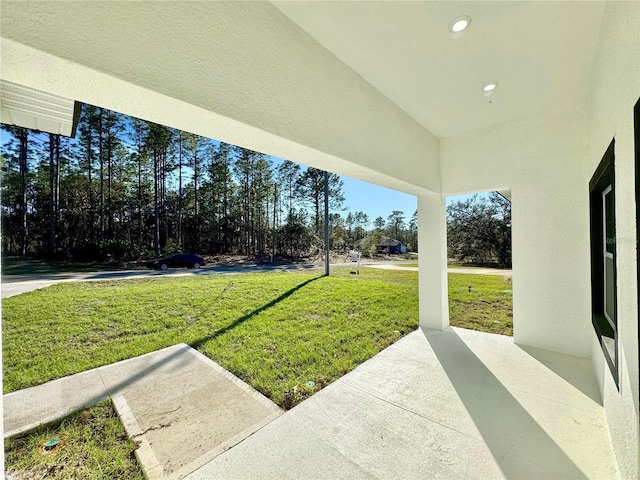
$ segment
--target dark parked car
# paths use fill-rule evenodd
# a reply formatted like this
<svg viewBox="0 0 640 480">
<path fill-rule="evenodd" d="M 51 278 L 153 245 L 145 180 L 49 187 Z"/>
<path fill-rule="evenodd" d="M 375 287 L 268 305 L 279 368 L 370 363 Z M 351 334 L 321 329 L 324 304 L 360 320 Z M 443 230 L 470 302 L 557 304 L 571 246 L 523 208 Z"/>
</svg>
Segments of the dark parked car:
<svg viewBox="0 0 640 480">
<path fill-rule="evenodd" d="M 197 269 L 206 264 L 205 260 L 201 257 L 196 255 L 182 253 L 173 255 L 160 259 L 153 260 L 147 263 L 147 267 L 155 269 L 165 270 L 170 267 L 185 267 Z"/>
</svg>

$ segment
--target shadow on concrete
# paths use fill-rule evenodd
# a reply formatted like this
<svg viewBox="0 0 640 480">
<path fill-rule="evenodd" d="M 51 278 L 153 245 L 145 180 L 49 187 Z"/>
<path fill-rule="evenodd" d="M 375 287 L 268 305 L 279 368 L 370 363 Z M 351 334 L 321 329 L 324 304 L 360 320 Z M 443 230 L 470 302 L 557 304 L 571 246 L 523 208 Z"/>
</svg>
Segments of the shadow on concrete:
<svg viewBox="0 0 640 480">
<path fill-rule="evenodd" d="M 579 390 L 593 401 L 602 406 L 602 401 L 598 387 L 593 379 L 594 377 L 590 360 L 581 358 L 574 357 L 527 346 L 518 345 L 519 348 L 574 387 Z M 576 375 L 576 370 L 581 371 L 587 370 L 590 375 Z"/>
<path fill-rule="evenodd" d="M 2 284 L 22 283 L 29 282 L 37 282 L 56 281 L 71 280 L 76 278 L 77 274 L 73 273 L 59 274 L 61 273 L 49 274 L 45 274 L 23 275 L 2 275 Z"/>
<path fill-rule="evenodd" d="M 188 346 L 184 345 L 177 347 L 173 345 L 174 350 L 162 358 L 155 359 L 145 367 L 121 380 L 107 386 L 99 369 L 109 368 L 112 364 L 99 367 L 74 375 L 53 380 L 44 384 L 13 392 L 4 395 L 4 434 L 6 439 L 7 433 L 11 436 L 22 435 L 40 426 L 55 423 L 66 417 L 100 402 L 121 395 L 126 388 L 156 371 L 163 366 L 176 360 L 180 356 L 184 354 Z M 7 398 L 11 397 L 18 396 L 17 404 L 13 401 L 13 409 L 18 408 L 18 421 L 7 422 Z M 73 389 L 65 388 L 64 383 L 73 382 Z M 70 379 L 79 375 L 84 376 L 76 381 Z M 174 367 L 179 368 L 180 362 Z M 95 376 L 89 373 L 95 371 Z M 7 428 L 10 423 L 11 427 Z"/>
<path fill-rule="evenodd" d="M 197 349 L 205 343 L 220 336 L 233 329 L 262 312 L 276 305 L 307 285 L 323 277 L 322 276 L 318 276 L 305 281 L 284 293 L 270 302 L 255 310 L 239 318 L 223 328 L 217 330 L 211 334 L 190 343 L 191 348 Z"/>
<path fill-rule="evenodd" d="M 105 390 L 109 398 L 121 394 L 124 389 L 152 373 L 164 365 L 173 361 L 177 357 L 183 354 L 186 348 L 181 348 L 176 350 L 169 355 L 149 365 L 145 368 L 134 374 L 109 387 L 105 384 Z M 93 398 L 80 408 L 86 408 L 104 400 L 104 396 L 100 395 Z M 95 368 L 97 369 L 109 367 L 110 364 Z"/>
<path fill-rule="evenodd" d="M 505 443 L 505 439 L 512 439 L 511 446 L 515 446 L 521 452 L 535 452 L 540 464 L 570 478 L 586 478 L 585 473 L 575 464 L 506 388 L 452 329 L 442 331 L 422 329 L 427 339 L 453 386 L 506 478 L 519 478 L 523 475 L 516 463 L 507 461 L 508 454 L 518 455 L 508 451 L 508 446 L 500 447 L 499 443 Z"/>
</svg>

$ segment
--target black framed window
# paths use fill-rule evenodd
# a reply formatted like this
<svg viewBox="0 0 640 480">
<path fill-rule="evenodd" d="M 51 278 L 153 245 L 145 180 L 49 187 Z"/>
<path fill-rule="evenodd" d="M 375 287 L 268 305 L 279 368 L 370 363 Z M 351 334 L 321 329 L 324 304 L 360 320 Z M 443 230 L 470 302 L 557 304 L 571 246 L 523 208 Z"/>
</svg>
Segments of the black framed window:
<svg viewBox="0 0 640 480">
<path fill-rule="evenodd" d="M 640 362 L 640 97 L 634 107 L 634 132 L 635 154 L 635 169 L 636 211 L 636 248 L 637 270 L 637 305 L 639 309 L 638 314 L 638 358 Z"/>
<path fill-rule="evenodd" d="M 616 267 L 616 235 L 615 212 L 615 141 L 613 139 L 589 183 L 590 199 L 591 270 L 592 323 L 615 382 L 618 386 L 618 345 L 617 310 Z"/>
</svg>

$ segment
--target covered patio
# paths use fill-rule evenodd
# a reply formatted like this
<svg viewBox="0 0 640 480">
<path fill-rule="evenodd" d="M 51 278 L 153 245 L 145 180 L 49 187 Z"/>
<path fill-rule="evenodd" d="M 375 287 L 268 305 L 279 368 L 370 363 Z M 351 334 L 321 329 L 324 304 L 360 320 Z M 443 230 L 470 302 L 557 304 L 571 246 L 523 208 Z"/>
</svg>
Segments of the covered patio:
<svg viewBox="0 0 640 480">
<path fill-rule="evenodd" d="M 393 478 L 468 479 L 510 478 L 619 478 L 619 473 L 611 445 L 597 386 L 588 360 L 531 348 L 517 347 L 509 337 L 450 327 L 444 331 L 420 329 L 410 334 L 190 475 L 190 479 L 354 478 L 389 479 Z"/>
<path fill-rule="evenodd" d="M 106 108 L 418 196 L 421 329 L 370 362 L 372 377 L 362 367 L 214 461 L 208 468 L 220 475 L 251 477 L 255 471 L 293 477 L 329 477 L 345 468 L 356 476 L 401 477 L 548 477 L 638 478 L 639 446 L 638 238 L 636 205 L 640 106 L 640 3 L 632 1 L 576 2 L 25 2 L 4 0 L 1 5 L 1 80 L 28 89 Z M 498 190 L 512 200 L 514 337 L 497 338 L 448 328 L 445 196 L 489 190 Z M 282 470 L 297 459 L 287 456 L 287 444 L 307 445 L 309 471 Z M 610 311 L 612 330 L 608 350 L 594 320 Z M 364 416 L 348 410 L 353 402 L 371 405 Z M 346 402 L 327 418 L 323 402 Z M 452 28 L 461 16 L 471 19 L 465 31 Z M 317 447 L 300 437 L 322 439 Z M 616 220 L 603 226 L 602 215 Z M 242 470 L 260 464 L 263 470 Z"/>
</svg>

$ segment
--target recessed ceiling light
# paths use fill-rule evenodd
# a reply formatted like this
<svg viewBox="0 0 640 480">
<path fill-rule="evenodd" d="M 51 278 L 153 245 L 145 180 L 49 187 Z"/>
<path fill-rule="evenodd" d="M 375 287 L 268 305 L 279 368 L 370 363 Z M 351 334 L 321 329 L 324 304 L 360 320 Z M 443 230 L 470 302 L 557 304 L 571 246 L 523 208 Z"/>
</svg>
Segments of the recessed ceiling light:
<svg viewBox="0 0 640 480">
<path fill-rule="evenodd" d="M 471 22 L 471 17 L 464 15 L 465 16 L 460 16 L 453 19 L 449 25 L 449 30 L 453 33 L 460 33 L 468 27 Z"/>
<path fill-rule="evenodd" d="M 498 85 L 498 83 L 496 82 L 492 82 L 487 84 L 483 87 L 483 91 L 486 92 L 490 92 L 494 90 Z"/>
</svg>

